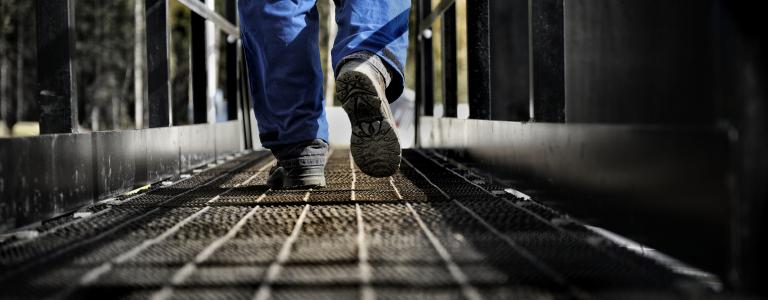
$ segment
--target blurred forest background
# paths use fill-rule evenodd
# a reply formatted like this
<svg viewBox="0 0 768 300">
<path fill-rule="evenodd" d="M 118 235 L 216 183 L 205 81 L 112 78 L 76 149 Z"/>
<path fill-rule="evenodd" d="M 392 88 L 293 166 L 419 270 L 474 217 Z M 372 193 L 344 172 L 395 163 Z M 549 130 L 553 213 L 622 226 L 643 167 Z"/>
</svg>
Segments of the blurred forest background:
<svg viewBox="0 0 768 300">
<path fill-rule="evenodd" d="M 132 129 L 145 127 L 147 117 L 144 90 L 146 85 L 144 38 L 144 0 L 76 0 L 76 36 L 75 41 L 80 131 Z M 38 113 L 36 98 L 37 69 L 34 0 L 1 0 L 0 5 L 0 137 L 38 135 L 37 121 Z M 171 96 L 173 103 L 173 124 L 178 125 L 191 124 L 190 20 L 191 12 L 175 0 L 170 0 L 169 11 Z M 466 101 L 466 62 L 466 41 L 464 17 L 466 1 L 457 1 L 457 22 L 459 89 L 459 103 Z M 321 29 L 320 42 L 323 67 L 327 75 L 329 38 L 333 26 L 329 19 L 333 7 L 332 0 L 319 0 L 317 5 L 321 16 Z M 442 101 L 441 86 L 442 66 L 440 62 L 440 20 L 433 29 L 433 39 L 435 63 L 435 100 L 438 107 Z M 226 60 L 225 45 L 226 37 L 219 32 L 219 89 L 223 88 L 226 81 L 224 69 Z M 406 80 L 409 88 L 413 88 L 414 52 L 412 46 L 409 52 Z M 218 13 L 224 15 L 224 0 L 216 0 L 215 8 Z M 413 27 L 410 33 L 413 47 L 416 33 Z M 415 21 L 415 10 L 411 11 L 411 22 Z M 325 87 L 332 87 L 332 78 L 325 77 L 331 80 Z M 437 5 L 440 0 L 433 0 L 433 5 Z"/>
</svg>

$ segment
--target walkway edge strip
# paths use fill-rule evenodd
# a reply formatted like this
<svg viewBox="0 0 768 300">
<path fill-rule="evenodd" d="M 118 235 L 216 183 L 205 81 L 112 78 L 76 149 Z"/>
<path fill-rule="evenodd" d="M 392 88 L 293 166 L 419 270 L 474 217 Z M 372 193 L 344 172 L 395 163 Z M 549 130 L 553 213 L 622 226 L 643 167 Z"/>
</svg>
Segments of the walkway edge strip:
<svg viewBox="0 0 768 300">
<path fill-rule="evenodd" d="M 418 173 L 431 185 L 443 194 L 449 200 L 467 212 L 478 221 L 492 233 L 507 243 L 512 248 L 518 252 L 522 256 L 530 261 L 536 267 L 541 271 L 551 277 L 553 280 L 566 286 L 570 286 L 563 277 L 533 255 L 526 249 L 524 249 L 482 218 L 473 211 L 449 196 L 439 187 L 434 183 L 424 174 L 413 166 L 407 159 L 403 158 L 404 163 L 405 162 Z"/>
</svg>

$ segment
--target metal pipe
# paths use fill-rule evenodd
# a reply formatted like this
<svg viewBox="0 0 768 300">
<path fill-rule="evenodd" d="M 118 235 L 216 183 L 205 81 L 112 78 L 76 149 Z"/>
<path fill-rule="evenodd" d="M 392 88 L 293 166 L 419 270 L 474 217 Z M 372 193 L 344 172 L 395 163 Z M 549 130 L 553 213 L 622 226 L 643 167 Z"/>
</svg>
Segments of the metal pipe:
<svg viewBox="0 0 768 300">
<path fill-rule="evenodd" d="M 228 42 L 232 42 L 240 37 L 240 32 L 237 26 L 231 23 L 225 18 L 210 9 L 202 2 L 195 0 L 178 0 L 178 2 L 185 6 L 198 15 L 204 18 L 209 21 L 213 22 L 216 26 L 229 35 Z"/>
<path fill-rule="evenodd" d="M 420 20 L 419 26 L 417 26 L 418 30 L 418 34 L 417 36 L 418 40 L 421 40 L 426 32 L 431 28 L 433 23 L 440 17 L 444 15 L 450 8 L 454 7 L 455 0 L 443 0 L 438 4 L 430 14 Z"/>
</svg>

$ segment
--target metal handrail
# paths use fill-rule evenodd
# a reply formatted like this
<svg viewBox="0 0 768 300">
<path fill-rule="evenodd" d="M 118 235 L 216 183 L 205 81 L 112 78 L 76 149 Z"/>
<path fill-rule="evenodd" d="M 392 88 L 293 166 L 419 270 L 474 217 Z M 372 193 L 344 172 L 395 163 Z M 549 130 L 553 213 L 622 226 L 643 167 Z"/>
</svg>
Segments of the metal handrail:
<svg viewBox="0 0 768 300">
<path fill-rule="evenodd" d="M 180 3 L 207 20 L 212 22 L 219 28 L 224 32 L 228 34 L 228 42 L 233 42 L 240 38 L 240 31 L 238 27 L 227 20 L 222 16 L 214 11 L 208 8 L 204 3 L 197 0 L 178 0 L 179 4 Z"/>
<path fill-rule="evenodd" d="M 424 37 L 429 38 L 431 37 L 431 32 L 430 29 L 433 23 L 445 13 L 455 2 L 455 0 L 444 0 L 439 3 L 431 13 L 427 17 L 420 21 L 419 25 L 420 24 L 417 38 L 420 40 Z M 430 36 L 425 36 L 429 34 Z"/>
<path fill-rule="evenodd" d="M 442 50 L 440 56 L 443 70 L 450 70 L 442 73 L 442 95 L 445 100 L 444 105 L 444 112 L 446 117 L 456 117 L 458 104 L 457 41 L 457 18 L 462 18 L 461 22 L 467 23 L 464 33 L 466 37 L 465 56 L 467 66 L 467 86 L 469 110 L 469 117 L 473 119 L 491 119 L 491 99 L 490 22 L 490 4 L 493 0 L 473 0 L 471 5 L 466 5 L 465 14 L 459 17 L 456 13 L 457 4 L 455 0 L 441 0 L 435 7 L 430 0 L 418 0 L 417 5 L 417 23 L 416 72 L 416 85 L 417 89 L 416 106 L 416 127 L 419 128 L 419 116 L 432 116 L 434 112 L 434 88 L 433 83 L 436 79 L 434 73 L 435 69 L 432 36 L 432 27 L 437 19 L 442 19 L 440 46 Z M 416 139 L 418 140 L 419 131 L 417 128 Z"/>
<path fill-rule="evenodd" d="M 220 15 L 199 0 L 178 0 L 182 5 L 194 13 L 190 19 L 190 68 L 194 69 L 189 79 L 197 83 L 210 72 L 225 71 L 218 68 L 206 71 L 205 19 L 210 21 L 228 37 L 226 47 L 226 76 L 227 122 L 211 122 L 204 117 L 193 121 L 194 125 L 174 126 L 172 121 L 173 103 L 171 96 L 170 59 L 169 0 L 136 0 L 144 3 L 145 43 L 146 63 L 136 71 L 146 72 L 146 83 L 141 91 L 148 107 L 148 129 L 78 132 L 78 88 L 75 64 L 75 12 L 77 0 L 35 0 L 38 74 L 49 74 L 37 78 L 37 101 L 40 114 L 40 136 L 20 138 L 0 138 L 0 231 L 47 219 L 142 186 L 173 178 L 214 161 L 252 148 L 249 114 L 249 92 L 241 48 L 238 42 L 241 33 L 237 26 L 236 0 L 226 0 L 226 14 Z M 204 82 L 202 88 L 191 91 L 193 113 L 207 112 L 207 88 Z M 16 209 L 16 207 L 34 207 L 34 209 Z M 9 211 L 15 215 L 7 219 Z M 31 182 L 23 186 L 19 182 Z"/>
</svg>

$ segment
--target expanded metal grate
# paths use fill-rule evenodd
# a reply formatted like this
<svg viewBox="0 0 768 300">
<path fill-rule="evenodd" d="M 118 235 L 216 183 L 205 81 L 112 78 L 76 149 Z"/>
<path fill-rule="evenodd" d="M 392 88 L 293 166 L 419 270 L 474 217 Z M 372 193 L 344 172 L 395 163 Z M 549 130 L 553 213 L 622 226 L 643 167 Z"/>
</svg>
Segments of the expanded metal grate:
<svg viewBox="0 0 768 300">
<path fill-rule="evenodd" d="M 29 240 L 11 240 L 0 244 L 0 298 L 251 299 L 346 299 L 350 298 L 411 299 L 608 298 L 649 295 L 671 297 L 685 296 L 687 291 L 706 291 L 704 285 L 599 237 L 579 224 L 557 221 L 565 217 L 543 205 L 498 192 L 504 189 L 432 154 L 405 150 L 401 172 L 389 178 L 373 178 L 362 173 L 350 160 L 349 150 L 333 150 L 326 170 L 328 187 L 316 190 L 270 190 L 264 183 L 273 160 L 258 153 L 239 157 L 168 186 L 159 185 L 142 194 L 91 207 L 93 214 L 86 218 L 62 217 L 39 226 L 40 236 Z"/>
</svg>

